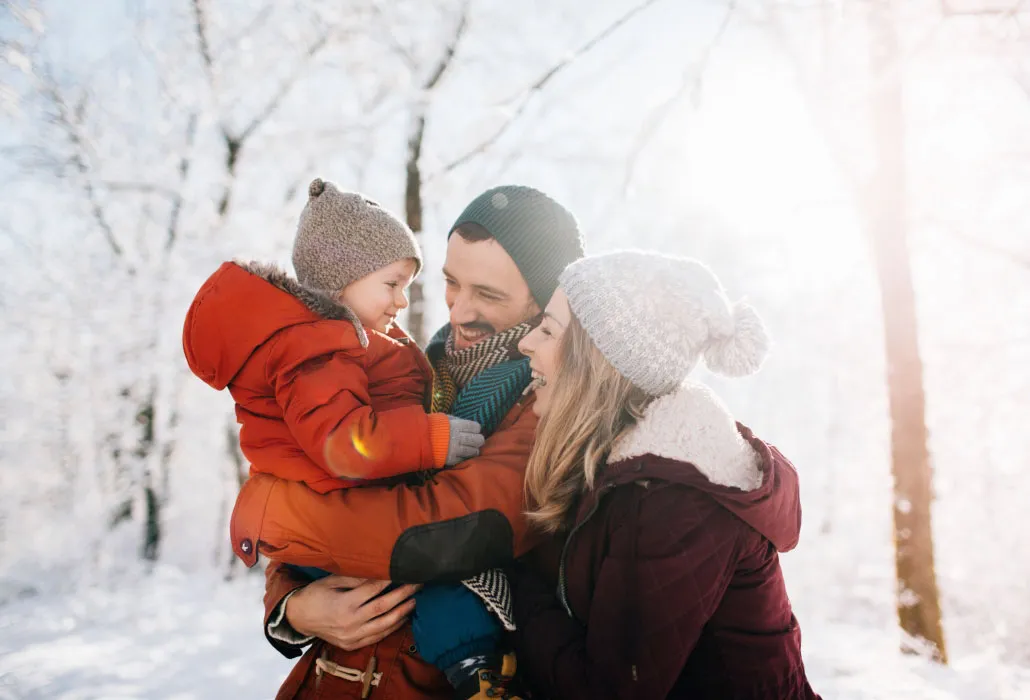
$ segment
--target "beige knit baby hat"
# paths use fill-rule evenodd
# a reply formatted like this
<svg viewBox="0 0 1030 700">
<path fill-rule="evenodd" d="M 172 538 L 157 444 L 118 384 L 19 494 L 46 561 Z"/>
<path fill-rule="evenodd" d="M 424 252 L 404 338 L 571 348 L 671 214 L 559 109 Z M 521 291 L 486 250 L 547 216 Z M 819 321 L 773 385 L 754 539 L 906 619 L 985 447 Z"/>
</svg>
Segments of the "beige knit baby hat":
<svg viewBox="0 0 1030 700">
<path fill-rule="evenodd" d="M 332 183 L 317 178 L 308 186 L 309 198 L 300 218 L 293 249 L 292 259 L 298 280 L 305 287 L 334 295 L 350 284 L 398 260 L 408 258 L 416 260 L 416 275 L 422 266 L 421 252 L 412 232 L 405 223 L 375 202 L 359 193 L 341 191 Z"/>
</svg>

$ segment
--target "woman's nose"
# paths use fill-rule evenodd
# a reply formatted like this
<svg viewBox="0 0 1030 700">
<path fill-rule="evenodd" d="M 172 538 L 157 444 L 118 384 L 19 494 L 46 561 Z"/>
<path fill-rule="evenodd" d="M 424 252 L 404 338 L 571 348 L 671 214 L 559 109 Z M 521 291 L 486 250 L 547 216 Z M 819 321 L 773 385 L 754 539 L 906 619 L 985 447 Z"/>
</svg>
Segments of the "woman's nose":
<svg viewBox="0 0 1030 700">
<path fill-rule="evenodd" d="M 407 296 L 405 292 L 401 291 L 397 296 L 395 303 L 398 309 L 402 310 L 408 307 L 409 303 Z"/>
<path fill-rule="evenodd" d="M 523 354 L 527 356 L 531 356 L 532 348 L 530 341 L 537 331 L 534 329 L 521 340 L 518 344 L 518 350 Z"/>
</svg>

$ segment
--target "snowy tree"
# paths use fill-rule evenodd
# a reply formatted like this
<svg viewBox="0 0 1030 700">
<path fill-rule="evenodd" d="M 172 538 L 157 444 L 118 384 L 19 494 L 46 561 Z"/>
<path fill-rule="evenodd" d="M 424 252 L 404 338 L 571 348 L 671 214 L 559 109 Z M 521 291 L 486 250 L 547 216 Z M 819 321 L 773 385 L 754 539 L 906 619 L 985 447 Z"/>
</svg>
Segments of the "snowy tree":
<svg viewBox="0 0 1030 700">
<path fill-rule="evenodd" d="M 905 134 L 901 79 L 896 67 L 899 60 L 893 0 L 882 0 L 869 7 L 872 81 L 878 86 L 871 99 L 874 142 L 877 146 L 877 165 L 864 202 L 868 234 L 872 241 L 880 282 L 886 342 L 887 378 L 892 426 L 892 470 L 894 478 L 894 516 L 899 618 L 902 629 L 916 640 L 930 644 L 933 658 L 947 662 L 935 568 L 931 519 L 932 475 L 927 439 L 923 367 L 917 333 L 918 324 L 908 245 L 907 169 L 905 163 Z"/>
</svg>

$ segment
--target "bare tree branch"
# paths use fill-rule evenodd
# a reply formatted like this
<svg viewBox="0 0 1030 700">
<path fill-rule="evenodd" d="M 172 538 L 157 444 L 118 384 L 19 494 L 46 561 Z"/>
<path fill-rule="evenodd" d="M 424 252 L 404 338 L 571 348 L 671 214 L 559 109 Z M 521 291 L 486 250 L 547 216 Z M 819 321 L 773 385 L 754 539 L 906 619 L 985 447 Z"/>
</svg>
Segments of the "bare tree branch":
<svg viewBox="0 0 1030 700">
<path fill-rule="evenodd" d="M 1030 271 L 1030 254 L 1022 254 L 991 241 L 985 240 L 963 231 L 958 230 L 953 226 L 946 226 L 941 229 L 948 235 L 970 246 L 997 257 L 1025 270 Z"/>
<path fill-rule="evenodd" d="M 173 89 L 165 74 L 164 67 L 159 57 L 159 52 L 153 42 L 147 35 L 145 28 L 146 24 L 141 11 L 135 25 L 134 38 L 143 59 L 147 61 L 153 69 L 153 74 L 159 85 L 162 93 L 168 101 L 174 104 L 182 100 L 181 90 Z"/>
<path fill-rule="evenodd" d="M 581 57 L 590 51 L 624 25 L 633 17 L 657 2 L 659 0 L 645 0 L 628 11 L 546 71 L 524 90 L 518 98 L 518 105 L 509 117 L 494 133 L 472 149 L 443 167 L 442 172 L 450 172 L 468 162 L 476 156 L 486 151 L 504 135 L 523 113 L 533 97 L 540 92 L 555 77 Z"/>
<path fill-rule="evenodd" d="M 706 46 L 698 60 L 684 71 L 680 84 L 675 92 L 648 115 L 634 140 L 621 189 L 626 195 L 635 172 L 637 162 L 651 140 L 671 114 L 677 103 L 689 92 L 695 105 L 699 102 L 704 74 L 715 48 L 722 40 L 731 23 L 732 18 L 737 8 L 736 0 L 730 0 L 725 14 L 711 42 Z"/>
<path fill-rule="evenodd" d="M 396 36 L 392 29 L 388 26 L 380 5 L 378 2 L 373 2 L 371 6 L 374 16 L 382 23 L 385 28 L 386 37 L 391 47 L 401 58 L 411 73 L 418 69 L 418 63 L 410 50 L 402 44 Z M 464 17 L 468 2 L 466 2 L 461 15 Z"/>
<path fill-rule="evenodd" d="M 1010 18 L 1017 15 L 1026 9 L 1027 0 L 1023 0 L 1013 3 L 1011 7 L 1004 8 L 996 7 L 971 7 L 967 9 L 956 9 L 952 7 L 952 3 L 948 0 L 940 0 L 940 4 L 941 14 L 946 17 L 983 17 Z"/>
<path fill-rule="evenodd" d="M 423 230 L 423 210 L 421 157 L 427 119 L 428 95 L 437 86 L 452 63 L 458 47 L 467 27 L 469 4 L 467 0 L 462 5 L 461 12 L 451 40 L 445 47 L 438 63 L 428 76 L 418 101 L 408 142 L 408 153 L 405 172 L 405 212 L 407 225 L 418 235 Z M 421 282 L 414 282 L 410 289 L 410 309 L 408 319 L 409 327 L 417 343 L 422 344 L 426 341 L 424 310 L 424 295 Z"/>
<path fill-rule="evenodd" d="M 93 217 L 114 255 L 119 258 L 124 258 L 124 250 L 118 241 L 113 229 L 105 214 L 92 179 L 92 174 L 87 157 L 90 149 L 80 131 L 81 120 L 85 107 L 85 97 L 73 108 L 69 106 L 48 69 L 44 66 L 42 72 L 41 92 L 52 104 L 56 111 L 53 121 L 68 139 L 71 146 L 69 161 L 80 176 L 83 189 Z"/>
<path fill-rule="evenodd" d="M 333 31 L 324 31 L 306 50 L 302 59 L 268 102 L 252 119 L 249 124 L 245 127 L 236 139 L 242 145 L 276 110 L 295 85 L 297 81 L 303 74 L 309 61 L 325 47 L 332 35 Z"/>
<path fill-rule="evenodd" d="M 242 150 L 248 140 L 276 111 L 304 73 L 308 64 L 328 43 L 335 31 L 331 29 L 321 33 L 318 38 L 307 47 L 302 58 L 268 101 L 254 116 L 244 129 L 235 135 L 227 125 L 223 123 L 221 129 L 226 148 L 226 173 L 228 180 L 217 208 L 220 216 L 225 218 L 231 200 L 236 167 Z"/>
<path fill-rule="evenodd" d="M 107 181 L 102 180 L 97 183 L 100 188 L 112 192 L 131 192 L 148 195 L 153 194 L 172 199 L 176 196 L 175 192 L 167 187 L 155 183 L 137 182 Z"/>
<path fill-rule="evenodd" d="M 168 226 L 166 232 L 165 251 L 170 251 L 174 245 L 178 235 L 179 223 L 184 202 L 184 188 L 192 162 L 192 152 L 197 131 L 198 117 L 197 113 L 191 113 L 188 117 L 185 134 L 185 143 L 179 165 L 179 186 L 172 203 Z"/>
<path fill-rule="evenodd" d="M 458 23 L 451 40 L 445 48 L 443 53 L 435 69 L 431 73 L 423 87 L 424 90 L 428 92 L 435 88 L 451 64 L 460 41 L 464 35 L 467 25 L 469 6 L 468 0 L 462 4 Z"/>
<path fill-rule="evenodd" d="M 1026 96 L 1030 99 L 1030 74 L 1024 73 L 1015 76 L 1015 81 L 1017 85 Z"/>
<path fill-rule="evenodd" d="M 255 31 L 266 22 L 274 7 L 273 3 L 269 2 L 261 7 L 261 8 L 249 22 L 234 35 L 226 39 L 224 43 L 219 47 L 218 54 L 222 55 L 236 48 L 242 40 Z M 212 59 L 217 58 L 212 55 Z"/>
<path fill-rule="evenodd" d="M 837 166 L 836 170 L 848 185 L 848 193 L 857 212 L 864 205 L 866 186 L 852 163 L 848 162 L 846 155 L 847 150 L 844 146 L 846 139 L 835 126 L 835 121 L 821 96 L 822 92 L 810 75 L 805 72 L 803 60 L 791 47 L 783 21 L 775 2 L 769 2 L 764 4 L 768 11 L 770 32 L 790 59 L 788 63 L 793 71 L 795 80 L 807 111 L 818 127 L 818 132 L 826 144 L 828 153 Z M 824 35 L 828 34 L 827 28 L 823 26 Z"/>
<path fill-rule="evenodd" d="M 191 0 L 191 4 L 194 17 L 194 26 L 198 42 L 198 47 L 205 73 L 210 84 L 214 86 L 214 66 L 207 33 L 206 13 L 204 7 L 202 6 L 203 0 Z"/>
</svg>

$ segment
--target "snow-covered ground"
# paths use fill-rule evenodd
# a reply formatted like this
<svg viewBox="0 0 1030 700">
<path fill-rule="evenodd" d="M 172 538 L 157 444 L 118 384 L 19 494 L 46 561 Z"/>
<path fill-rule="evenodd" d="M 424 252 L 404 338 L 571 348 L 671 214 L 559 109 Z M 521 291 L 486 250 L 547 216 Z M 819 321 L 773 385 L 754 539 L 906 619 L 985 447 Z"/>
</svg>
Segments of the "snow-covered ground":
<svg viewBox="0 0 1030 700">
<path fill-rule="evenodd" d="M 223 700 L 271 698 L 292 664 L 268 645 L 261 631 L 263 577 L 258 575 L 227 583 L 212 575 L 188 576 L 173 569 L 161 569 L 151 577 L 115 590 L 90 589 L 59 597 L 27 597 L 0 607 L 0 699 L 75 700 L 150 698 L 172 700 L 219 698 Z"/>
<path fill-rule="evenodd" d="M 0 606 L 0 700 L 124 700 L 139 698 L 165 700 L 271 698 L 291 665 L 266 643 L 260 630 L 262 577 L 253 575 L 227 583 L 213 576 L 188 576 L 168 567 L 116 590 L 95 588 L 60 597 L 24 596 Z M 1016 700 L 1030 697 L 1030 670 L 1006 667 L 987 657 L 955 659 L 951 668 L 941 668 L 923 660 L 898 654 L 896 631 L 803 620 L 804 650 L 813 684 L 826 700 Z"/>
</svg>

